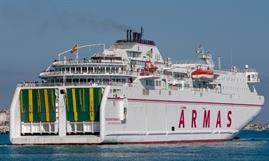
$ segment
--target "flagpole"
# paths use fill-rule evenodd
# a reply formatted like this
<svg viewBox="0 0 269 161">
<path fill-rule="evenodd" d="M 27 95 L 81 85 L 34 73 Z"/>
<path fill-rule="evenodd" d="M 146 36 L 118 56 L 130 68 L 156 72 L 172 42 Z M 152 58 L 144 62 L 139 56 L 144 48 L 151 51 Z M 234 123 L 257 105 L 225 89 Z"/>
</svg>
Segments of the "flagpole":
<svg viewBox="0 0 269 161">
<path fill-rule="evenodd" d="M 78 55 L 78 51 L 79 47 L 77 42 L 77 49 L 76 53 L 77 51 L 76 56 L 76 60 L 80 59 L 79 58 Z"/>
</svg>

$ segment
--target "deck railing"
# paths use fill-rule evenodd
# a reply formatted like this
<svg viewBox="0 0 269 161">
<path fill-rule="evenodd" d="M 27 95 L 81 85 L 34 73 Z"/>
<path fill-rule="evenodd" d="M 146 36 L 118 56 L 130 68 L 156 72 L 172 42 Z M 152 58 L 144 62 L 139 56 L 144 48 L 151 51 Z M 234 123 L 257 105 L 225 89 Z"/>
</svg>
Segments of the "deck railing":
<svg viewBox="0 0 269 161">
<path fill-rule="evenodd" d="M 57 124 L 54 122 L 41 122 L 35 123 L 31 122 L 29 123 L 21 122 L 21 134 L 51 134 L 57 134 L 58 132 L 58 124 Z"/>
</svg>

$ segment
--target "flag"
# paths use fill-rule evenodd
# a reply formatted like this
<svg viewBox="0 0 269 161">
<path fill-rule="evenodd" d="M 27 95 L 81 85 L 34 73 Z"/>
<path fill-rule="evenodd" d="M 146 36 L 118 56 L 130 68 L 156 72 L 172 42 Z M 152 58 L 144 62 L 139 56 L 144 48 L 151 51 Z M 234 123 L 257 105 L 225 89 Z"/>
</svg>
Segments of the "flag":
<svg viewBox="0 0 269 161">
<path fill-rule="evenodd" d="M 78 45 L 77 44 L 70 49 L 70 53 L 75 54 L 76 54 L 76 53 L 78 49 Z"/>
</svg>

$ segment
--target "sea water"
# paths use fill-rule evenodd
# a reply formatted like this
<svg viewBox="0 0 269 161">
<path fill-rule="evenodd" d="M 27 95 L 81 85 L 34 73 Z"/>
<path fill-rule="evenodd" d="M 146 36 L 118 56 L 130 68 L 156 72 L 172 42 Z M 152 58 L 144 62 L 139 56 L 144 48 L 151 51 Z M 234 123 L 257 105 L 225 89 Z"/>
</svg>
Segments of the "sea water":
<svg viewBox="0 0 269 161">
<path fill-rule="evenodd" d="M 72 161 L 88 160 L 117 161 L 125 161 L 132 160 L 143 161 L 154 160 L 158 161 L 169 160 L 202 160 L 200 161 L 209 160 L 254 160 L 269 161 L 269 131 L 242 131 L 239 135 L 239 139 L 235 139 L 231 141 L 207 143 L 190 143 L 168 144 L 144 144 L 126 145 L 122 144 L 114 145 L 41 145 L 10 145 L 8 135 L 0 135 L 0 160 L 5 160 L 18 161 L 22 160 L 29 161 L 33 160 L 38 161 L 46 160 L 47 161 L 57 161 L 61 160 Z"/>
</svg>

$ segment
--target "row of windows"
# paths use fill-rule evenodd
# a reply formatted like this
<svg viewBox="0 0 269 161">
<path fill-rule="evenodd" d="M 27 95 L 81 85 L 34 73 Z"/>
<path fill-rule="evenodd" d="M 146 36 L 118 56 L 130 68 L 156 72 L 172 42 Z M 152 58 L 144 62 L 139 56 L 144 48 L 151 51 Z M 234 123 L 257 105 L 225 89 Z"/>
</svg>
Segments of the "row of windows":
<svg viewBox="0 0 269 161">
<path fill-rule="evenodd" d="M 150 90 L 148 89 L 143 89 L 142 92 L 143 95 L 149 95 Z M 172 91 L 170 89 L 168 92 L 168 95 L 172 95 Z M 162 93 L 161 89 L 160 91 L 159 89 L 159 95 L 163 94 Z"/>
<path fill-rule="evenodd" d="M 150 80 L 146 80 L 146 86 L 161 86 L 161 81 L 160 81 L 156 80 L 158 81 Z"/>
<path fill-rule="evenodd" d="M 224 87 L 225 86 L 222 87 L 224 91 L 224 89 L 228 90 L 239 91 L 248 92 L 249 90 L 249 88 L 240 87 L 230 86 L 226 86 Z"/>
<path fill-rule="evenodd" d="M 96 72 L 118 72 L 123 70 L 123 68 L 121 67 L 67 67 L 65 68 L 56 68 L 55 71 L 66 72 L 71 72 L 69 71 L 73 72 L 84 73 L 91 72 L 89 73 Z"/>
<path fill-rule="evenodd" d="M 128 58 L 129 57 L 136 58 L 140 58 L 141 56 L 141 52 L 129 51 L 127 51 Z"/>
<path fill-rule="evenodd" d="M 110 84 L 115 82 L 117 83 L 121 82 L 119 83 L 125 83 L 127 82 L 126 79 L 99 79 L 87 78 L 89 79 L 84 78 L 78 79 L 80 78 L 74 78 L 72 79 L 66 79 L 65 82 L 68 83 L 95 83 Z M 49 80 L 49 82 L 54 83 L 63 83 L 63 79 L 61 78 L 57 79 L 53 79 Z"/>
<path fill-rule="evenodd" d="M 131 64 L 140 66 L 144 66 L 145 64 L 145 62 L 143 61 L 136 61 L 132 60 L 131 63 Z"/>
<path fill-rule="evenodd" d="M 219 79 L 226 81 L 240 82 L 244 82 L 247 81 L 243 78 L 239 78 L 227 77 L 226 77 L 222 77 Z"/>
</svg>

